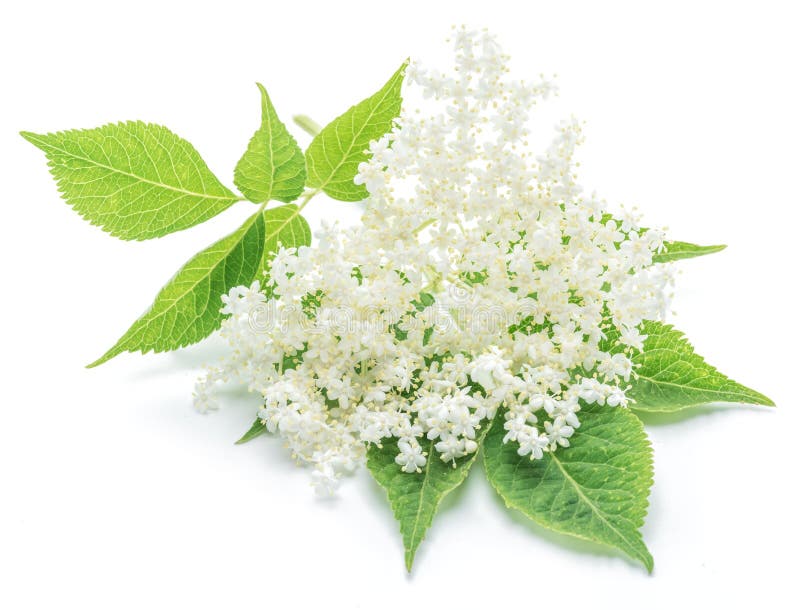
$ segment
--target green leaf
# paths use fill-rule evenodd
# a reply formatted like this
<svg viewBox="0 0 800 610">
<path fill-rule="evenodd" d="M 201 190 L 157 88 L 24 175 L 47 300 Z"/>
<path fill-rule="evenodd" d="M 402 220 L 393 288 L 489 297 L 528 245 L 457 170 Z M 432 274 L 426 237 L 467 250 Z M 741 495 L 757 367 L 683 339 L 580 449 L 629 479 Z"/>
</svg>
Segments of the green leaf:
<svg viewBox="0 0 800 610">
<path fill-rule="evenodd" d="M 636 401 L 632 408 L 642 411 L 671 412 L 702 404 L 722 402 L 775 406 L 769 398 L 728 378 L 698 355 L 682 333 L 672 326 L 648 320 L 643 325 L 642 332 L 647 335 L 642 351 L 632 358 L 636 374 L 626 395 Z"/>
<path fill-rule="evenodd" d="M 306 152 L 306 162 L 308 173 L 308 186 L 322 190 L 331 197 L 343 201 L 360 201 L 367 197 L 368 193 L 364 185 L 355 185 L 353 180 L 357 173 L 359 164 L 367 160 L 369 143 L 381 137 L 391 129 L 394 120 L 399 114 L 401 106 L 401 87 L 407 62 L 406 61 L 378 92 L 354 106 L 324 127 L 312 141 Z"/>
<path fill-rule="evenodd" d="M 306 171 L 303 153 L 292 136 L 280 120 L 263 85 L 257 83 L 261 96 L 262 117 L 260 126 L 251 139 L 246 151 L 236 166 L 234 180 L 237 187 L 251 202 L 262 203 L 273 199 L 287 203 L 296 199 L 302 193 L 306 178 Z"/>
<path fill-rule="evenodd" d="M 73 130 L 42 135 L 21 131 L 24 138 L 45 152 L 51 172 L 64 199 L 84 218 L 119 238 L 129 240 L 142 240 L 158 237 L 196 225 L 218 214 L 240 199 L 216 179 L 192 145 L 162 126 L 138 122 L 122 122 L 93 129 Z"/>
<path fill-rule="evenodd" d="M 725 245 L 700 246 L 695 244 L 679 241 L 664 242 L 665 249 L 660 253 L 653 255 L 653 263 L 663 263 L 696 257 L 719 252 L 725 249 Z"/>
<path fill-rule="evenodd" d="M 583 407 L 579 414 L 581 425 L 570 439 L 570 448 L 560 448 L 538 460 L 517 454 L 518 444 L 511 442 L 504 444 L 504 417 L 499 413 L 484 443 L 484 460 L 488 478 L 508 507 L 519 510 L 538 524 L 555 531 L 618 548 L 634 559 L 642 562 L 650 572 L 653 567 L 653 560 L 639 532 L 647 511 L 649 490 L 652 484 L 652 449 L 638 418 L 626 409 L 592 405 Z"/>
<path fill-rule="evenodd" d="M 300 208 L 292 203 L 282 206 L 266 209 L 264 213 L 266 232 L 262 261 L 256 279 L 260 279 L 266 269 L 272 256 L 278 250 L 279 246 L 292 247 L 309 246 L 311 242 L 311 230 L 305 218 L 300 215 Z"/>
<path fill-rule="evenodd" d="M 424 439 L 421 444 L 427 452 L 427 461 L 422 473 L 407 473 L 394 461 L 399 452 L 396 439 L 384 439 L 382 448 L 371 445 L 367 454 L 367 465 L 374 478 L 386 491 L 393 512 L 400 525 L 405 551 L 405 564 L 410 573 L 415 554 L 444 497 L 463 482 L 476 458 L 477 452 L 456 460 L 456 466 L 449 462 L 443 462 L 433 448 L 435 442 Z M 475 441 L 480 445 L 489 428 L 489 422 L 485 422 Z"/>
<path fill-rule="evenodd" d="M 268 432 L 264 422 L 261 418 L 257 418 L 249 429 L 235 444 L 243 444 Z"/>
<path fill-rule="evenodd" d="M 248 219 L 239 229 L 197 254 L 186 263 L 159 293 L 149 310 L 135 322 L 113 347 L 100 358 L 88 366 L 94 367 L 125 351 L 160 352 L 174 350 L 199 341 L 206 337 L 219 327 L 222 319 L 220 296 L 236 286 L 251 283 L 257 272 L 265 244 L 265 226 L 263 213 L 259 211 Z"/>
</svg>

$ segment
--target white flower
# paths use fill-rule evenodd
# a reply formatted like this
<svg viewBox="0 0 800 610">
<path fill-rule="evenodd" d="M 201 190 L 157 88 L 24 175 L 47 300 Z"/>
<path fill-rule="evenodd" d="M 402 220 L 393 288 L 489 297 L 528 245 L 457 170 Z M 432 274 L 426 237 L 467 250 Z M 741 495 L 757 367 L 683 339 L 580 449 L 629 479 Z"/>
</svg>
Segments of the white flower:
<svg viewBox="0 0 800 610">
<path fill-rule="evenodd" d="M 221 311 L 223 314 L 232 315 L 248 314 L 258 305 L 266 301 L 266 297 L 260 290 L 260 282 L 257 280 L 252 283 L 250 287 L 238 286 L 231 289 L 228 294 L 221 297 L 223 304 Z"/>
<path fill-rule="evenodd" d="M 547 435 L 540 435 L 534 428 L 531 432 L 520 437 L 519 442 L 518 454 L 522 456 L 530 455 L 531 459 L 541 459 L 545 451 L 549 450 L 550 440 Z"/>
<path fill-rule="evenodd" d="M 545 432 L 549 441 L 551 449 L 554 449 L 556 445 L 560 445 L 563 447 L 569 447 L 569 438 L 574 434 L 574 428 L 568 425 L 563 418 L 557 417 L 555 420 L 544 422 Z"/>
<path fill-rule="evenodd" d="M 529 113 L 555 89 L 550 81 L 522 82 L 509 77 L 505 56 L 491 35 L 460 30 L 455 33 L 455 68 L 443 73 L 414 61 L 408 68 L 401 112 L 392 130 L 369 145 L 370 157 L 359 165 L 355 181 L 369 191 L 360 225 L 349 227 L 323 223 L 312 247 L 279 248 L 271 260 L 264 285 L 238 286 L 223 297 L 221 337 L 231 346 L 227 357 L 195 388 L 195 402 L 202 411 L 214 407 L 213 386 L 229 378 L 262 395 L 260 416 L 269 431 L 281 436 L 295 459 L 313 468 L 312 482 L 323 495 L 332 492 L 342 475 L 364 461 L 367 446 L 397 441 L 396 467 L 412 476 L 434 458 L 452 462 L 477 450 L 477 433 L 495 417 L 504 417 L 505 441 L 533 459 L 567 446 L 580 425 L 581 403 L 623 408 L 630 402 L 621 386 L 631 378 L 633 352 L 644 349 L 643 320 L 660 320 L 669 305 L 673 271 L 669 265 L 652 265 L 653 254 L 663 249 L 664 232 L 640 229 L 636 210 L 609 210 L 604 200 L 584 193 L 578 181 L 576 155 L 583 138 L 582 123 L 573 117 L 557 124 L 553 140 L 535 148 L 529 140 Z M 269 324 L 254 324 L 253 313 L 269 311 Z M 427 456 L 421 447 L 422 438 L 435 444 Z"/>
<path fill-rule="evenodd" d="M 395 462 L 402 467 L 403 471 L 408 473 L 419 472 L 426 463 L 426 459 L 422 452 L 421 448 L 418 443 L 405 440 L 398 441 L 398 448 L 401 452 L 395 457 Z"/>
<path fill-rule="evenodd" d="M 339 482 L 332 466 L 321 461 L 315 468 L 312 473 L 312 478 L 311 483 L 316 493 L 320 496 L 328 496 L 332 495 L 338 486 Z"/>
<path fill-rule="evenodd" d="M 623 326 L 620 330 L 620 343 L 631 347 L 638 351 L 644 350 L 644 342 L 647 338 L 647 335 L 642 335 L 637 327 L 633 327 Z"/>
<path fill-rule="evenodd" d="M 194 407 L 201 413 L 206 413 L 210 411 L 218 409 L 219 406 L 215 396 L 212 393 L 208 377 L 200 379 L 195 385 L 195 388 L 193 396 Z"/>
<path fill-rule="evenodd" d="M 499 350 L 494 349 L 489 352 L 481 355 L 473 361 L 469 369 L 471 378 L 474 382 L 480 384 L 488 393 L 497 388 L 499 383 L 506 381 L 509 376 L 508 368 L 509 362 L 501 357 Z"/>
<path fill-rule="evenodd" d="M 448 435 L 446 438 L 436 444 L 435 447 L 436 451 L 440 454 L 442 460 L 447 461 L 452 461 L 456 458 L 466 455 L 464 440 L 452 435 Z"/>
<path fill-rule="evenodd" d="M 619 353 L 612 355 L 606 355 L 598 364 L 598 371 L 609 380 L 613 380 L 617 376 L 627 381 L 631 375 L 632 369 L 632 365 L 631 360 L 624 354 Z"/>
<path fill-rule="evenodd" d="M 591 378 L 584 378 L 576 387 L 579 397 L 589 404 L 597 403 L 599 404 L 603 404 L 605 399 L 605 386 L 595 379 Z"/>
<path fill-rule="evenodd" d="M 624 391 L 618 387 L 614 387 L 606 398 L 606 405 L 613 407 L 619 406 L 624 407 L 628 406 L 629 400 L 626 396 Z"/>
</svg>

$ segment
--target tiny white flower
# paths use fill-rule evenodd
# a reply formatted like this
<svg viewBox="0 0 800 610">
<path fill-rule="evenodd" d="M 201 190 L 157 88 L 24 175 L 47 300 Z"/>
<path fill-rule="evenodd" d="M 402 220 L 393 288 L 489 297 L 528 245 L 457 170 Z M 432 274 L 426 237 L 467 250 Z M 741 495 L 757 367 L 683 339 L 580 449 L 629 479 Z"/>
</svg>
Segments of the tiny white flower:
<svg viewBox="0 0 800 610">
<path fill-rule="evenodd" d="M 393 128 L 371 144 L 354 180 L 370 193 L 358 226 L 323 222 L 311 247 L 278 247 L 261 282 L 231 288 L 222 298 L 220 338 L 231 347 L 222 363 L 208 370 L 193 392 L 198 410 L 215 408 L 213 386 L 227 380 L 237 382 L 264 398 L 258 414 L 269 432 L 280 435 L 294 458 L 312 467 L 312 484 L 322 496 L 332 493 L 342 475 L 364 461 L 368 446 L 397 442 L 396 468 L 408 473 L 419 472 L 431 458 L 453 462 L 478 450 L 478 432 L 500 413 L 505 413 L 503 442 L 514 444 L 518 453 L 540 460 L 546 452 L 563 450 L 581 424 L 581 404 L 595 404 L 603 408 L 626 407 L 630 401 L 623 388 L 633 374 L 632 356 L 645 348 L 642 321 L 662 319 L 669 306 L 674 272 L 670 265 L 652 265 L 653 255 L 663 249 L 664 232 L 640 229 L 636 210 L 612 210 L 597 196 L 584 193 L 578 181 L 576 153 L 584 138 L 581 121 L 571 117 L 557 124 L 552 140 L 538 147 L 529 133 L 530 112 L 555 89 L 550 81 L 522 82 L 508 75 L 506 56 L 489 34 L 459 29 L 455 34 L 454 70 L 440 71 L 414 62 L 407 68 L 403 106 Z M 253 312 L 269 310 L 270 324 L 254 325 Z M 423 107 L 413 106 L 418 97 L 430 98 Z"/>
<path fill-rule="evenodd" d="M 395 462 L 402 467 L 403 471 L 407 473 L 419 472 L 426 463 L 426 459 L 422 452 L 421 448 L 418 443 L 412 443 L 405 440 L 398 441 L 398 448 L 401 452 L 395 457 Z"/>
</svg>

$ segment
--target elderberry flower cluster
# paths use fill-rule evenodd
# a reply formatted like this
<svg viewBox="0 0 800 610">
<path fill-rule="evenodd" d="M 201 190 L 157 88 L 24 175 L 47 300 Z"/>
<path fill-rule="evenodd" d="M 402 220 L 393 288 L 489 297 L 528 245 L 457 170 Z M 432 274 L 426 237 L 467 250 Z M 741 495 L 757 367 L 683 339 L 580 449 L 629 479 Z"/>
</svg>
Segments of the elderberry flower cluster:
<svg viewBox="0 0 800 610">
<path fill-rule="evenodd" d="M 398 468 L 414 474 L 436 458 L 452 463 L 475 452 L 493 417 L 504 417 L 505 440 L 533 459 L 565 446 L 580 423 L 581 403 L 627 406 L 626 386 L 633 373 L 631 355 L 643 347 L 642 319 L 661 319 L 668 305 L 672 269 L 651 262 L 664 243 L 662 231 L 640 228 L 633 213 L 609 214 L 603 201 L 585 194 L 577 183 L 573 155 L 583 136 L 577 120 L 563 121 L 543 155 L 530 152 L 527 124 L 532 107 L 555 91 L 549 80 L 521 81 L 508 77 L 507 57 L 489 34 L 455 31 L 455 69 L 446 75 L 413 63 L 407 69 L 402 113 L 390 133 L 370 145 L 371 159 L 360 166 L 356 181 L 370 192 L 360 226 L 324 225 L 313 247 L 283 248 L 274 255 L 265 282 L 233 289 L 224 299 L 222 335 L 232 347 L 228 358 L 199 382 L 194 396 L 200 409 L 214 406 L 210 388 L 216 382 L 233 378 L 264 397 L 259 416 L 269 431 L 281 435 L 297 460 L 313 466 L 313 482 L 321 493 L 330 493 L 341 475 L 361 463 L 370 444 L 395 447 Z"/>
</svg>

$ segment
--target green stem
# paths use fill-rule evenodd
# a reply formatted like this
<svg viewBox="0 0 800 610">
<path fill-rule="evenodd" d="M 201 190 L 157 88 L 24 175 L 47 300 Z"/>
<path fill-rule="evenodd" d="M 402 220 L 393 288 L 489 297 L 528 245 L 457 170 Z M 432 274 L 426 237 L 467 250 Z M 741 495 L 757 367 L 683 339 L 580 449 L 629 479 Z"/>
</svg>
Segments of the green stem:
<svg viewBox="0 0 800 610">
<path fill-rule="evenodd" d="M 305 207 L 314 196 L 321 192 L 322 188 L 318 188 L 313 190 L 307 191 L 302 199 L 298 205 L 298 213 Z"/>
<path fill-rule="evenodd" d="M 293 115 L 293 122 L 313 137 L 319 134 L 322 128 L 321 126 L 312 119 L 306 115 Z"/>
<path fill-rule="evenodd" d="M 422 230 L 438 221 L 438 218 L 430 218 L 422 223 L 412 231 L 412 234 L 415 235 L 422 231 Z"/>
<path fill-rule="evenodd" d="M 447 279 L 454 284 L 462 286 L 465 289 L 471 292 L 474 292 L 474 287 L 463 280 L 455 274 L 452 273 L 447 275 Z"/>
</svg>

